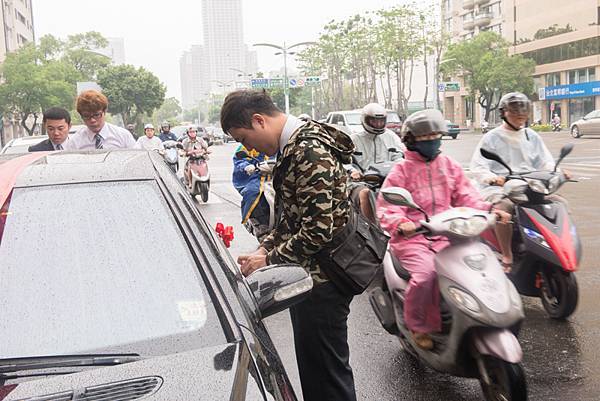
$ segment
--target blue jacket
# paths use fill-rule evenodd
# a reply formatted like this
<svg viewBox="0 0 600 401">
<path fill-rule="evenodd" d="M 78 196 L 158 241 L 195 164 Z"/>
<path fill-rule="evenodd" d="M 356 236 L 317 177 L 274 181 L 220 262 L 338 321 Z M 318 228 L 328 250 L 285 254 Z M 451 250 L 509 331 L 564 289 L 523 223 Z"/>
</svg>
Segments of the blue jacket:
<svg viewBox="0 0 600 401">
<path fill-rule="evenodd" d="M 257 163 L 249 158 L 237 158 L 234 153 L 233 161 L 234 165 L 232 181 L 235 188 L 242 196 L 241 210 L 242 214 L 242 224 L 246 223 L 259 202 L 263 191 L 263 187 L 265 178 L 261 176 L 258 170 L 254 173 L 249 175 L 245 172 L 245 168 L 249 165 L 254 165 Z M 266 154 L 260 153 L 255 150 L 248 151 L 242 144 L 236 149 L 236 153 L 241 150 L 245 150 L 248 154 L 261 161 L 270 159 Z"/>
<path fill-rule="evenodd" d="M 175 134 L 169 131 L 170 132 L 161 132 L 161 135 L 160 133 L 159 137 L 162 142 L 164 142 L 168 140 L 172 140 L 177 141 L 177 138 Z"/>
</svg>

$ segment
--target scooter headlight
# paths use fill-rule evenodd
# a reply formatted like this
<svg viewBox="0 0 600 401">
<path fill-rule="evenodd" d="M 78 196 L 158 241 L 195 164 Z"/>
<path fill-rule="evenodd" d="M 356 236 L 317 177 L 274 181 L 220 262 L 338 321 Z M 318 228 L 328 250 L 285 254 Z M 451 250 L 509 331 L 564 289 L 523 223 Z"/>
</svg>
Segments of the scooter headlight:
<svg viewBox="0 0 600 401">
<path fill-rule="evenodd" d="M 482 216 L 474 216 L 466 219 L 462 218 L 458 218 L 454 219 L 450 222 L 449 231 L 453 233 L 461 236 L 470 237 L 477 236 L 488 228 L 488 222 L 486 218 Z"/>
<path fill-rule="evenodd" d="M 475 313 L 480 313 L 481 309 L 477 301 L 472 296 L 461 290 L 455 287 L 449 287 L 448 292 L 451 298 L 454 302 L 456 304 L 460 307 L 468 310 Z"/>
<path fill-rule="evenodd" d="M 535 192 L 546 195 L 550 193 L 550 192 L 544 181 L 537 179 L 528 179 L 527 181 L 530 189 Z"/>
<path fill-rule="evenodd" d="M 560 185 L 560 176 L 558 175 L 556 175 L 554 176 L 548 180 L 548 190 L 549 194 L 553 193 L 557 191 Z"/>
<path fill-rule="evenodd" d="M 544 236 L 539 233 L 538 232 L 528 228 L 524 227 L 523 231 L 527 236 L 527 237 L 540 245 L 544 246 L 546 248 L 550 249 L 550 247 L 546 240 L 545 240 Z"/>
</svg>

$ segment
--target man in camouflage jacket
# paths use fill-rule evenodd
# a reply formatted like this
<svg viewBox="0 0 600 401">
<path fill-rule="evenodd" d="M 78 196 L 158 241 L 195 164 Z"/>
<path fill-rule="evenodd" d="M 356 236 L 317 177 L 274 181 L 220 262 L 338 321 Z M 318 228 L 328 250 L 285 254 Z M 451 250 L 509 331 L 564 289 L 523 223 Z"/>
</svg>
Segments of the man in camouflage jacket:
<svg viewBox="0 0 600 401">
<path fill-rule="evenodd" d="M 255 253 L 238 257 L 242 273 L 247 276 L 256 270 L 269 264 L 296 263 L 306 268 L 314 279 L 315 285 L 309 298 L 290 308 L 296 352 L 304 400 L 309 401 L 352 401 L 356 400 L 352 370 L 349 364 L 349 350 L 347 340 L 347 317 L 352 296 L 341 293 L 321 269 L 318 253 L 327 246 L 348 221 L 351 206 L 347 194 L 347 174 L 341 163 L 349 161 L 354 148 L 351 139 L 339 130 L 310 121 L 306 122 L 280 112 L 264 91 L 241 90 L 228 94 L 221 111 L 221 123 L 223 130 L 245 146 L 270 155 L 278 154 L 273 181 L 276 192 L 276 210 L 278 221 L 276 227 Z"/>
</svg>

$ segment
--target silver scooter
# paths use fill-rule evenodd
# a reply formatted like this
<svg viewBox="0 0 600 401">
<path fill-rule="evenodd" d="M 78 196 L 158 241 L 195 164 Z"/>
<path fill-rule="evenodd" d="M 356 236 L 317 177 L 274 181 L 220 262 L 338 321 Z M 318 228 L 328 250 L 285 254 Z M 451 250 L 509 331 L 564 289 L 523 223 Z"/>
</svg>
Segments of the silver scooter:
<svg viewBox="0 0 600 401">
<path fill-rule="evenodd" d="M 170 140 L 163 142 L 164 149 L 163 157 L 165 162 L 174 173 L 178 173 L 179 163 L 179 154 L 178 149 L 182 149 L 183 147 L 181 143 L 173 140 Z"/>
<path fill-rule="evenodd" d="M 402 188 L 388 187 L 380 191 L 386 201 L 421 211 L 425 217 L 415 235 L 444 236 L 450 240 L 450 245 L 435 256 L 435 264 L 441 296 L 442 332 L 433 334 L 434 350 L 425 350 L 418 347 L 404 321 L 404 299 L 411 275 L 389 251 L 384 260 L 384 286 L 370 292 L 370 302 L 383 327 L 390 333 L 399 337 L 401 344 L 405 350 L 437 371 L 479 380 L 486 400 L 527 400 L 525 373 L 521 365 L 522 350 L 516 336 L 524 316 L 521 299 L 514 286 L 506 276 L 495 255 L 487 245 L 479 241 L 479 235 L 495 225 L 495 216 L 489 212 L 463 207 L 449 209 L 430 218 L 413 200 L 410 192 Z"/>
</svg>

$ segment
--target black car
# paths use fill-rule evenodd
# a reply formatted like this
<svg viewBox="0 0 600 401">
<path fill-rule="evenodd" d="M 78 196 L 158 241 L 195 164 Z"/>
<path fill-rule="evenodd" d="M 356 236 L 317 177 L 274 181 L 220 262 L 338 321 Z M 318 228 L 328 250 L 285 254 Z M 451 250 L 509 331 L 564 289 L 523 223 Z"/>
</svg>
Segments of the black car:
<svg viewBox="0 0 600 401">
<path fill-rule="evenodd" d="M 0 180 L 11 185 L 0 187 L 0 303 L 3 312 L 0 321 L 0 398 L 4 400 L 184 400 L 293 400 L 297 399 L 262 319 L 304 299 L 312 287 L 312 280 L 300 266 L 282 265 L 262 269 L 244 279 L 225 247 L 195 207 L 192 200 L 160 156 L 153 152 L 123 150 L 0 156 Z"/>
</svg>

